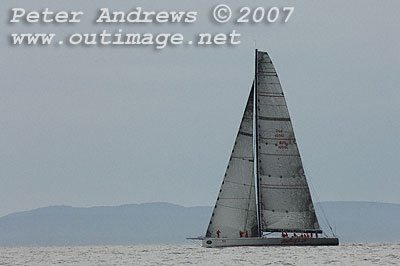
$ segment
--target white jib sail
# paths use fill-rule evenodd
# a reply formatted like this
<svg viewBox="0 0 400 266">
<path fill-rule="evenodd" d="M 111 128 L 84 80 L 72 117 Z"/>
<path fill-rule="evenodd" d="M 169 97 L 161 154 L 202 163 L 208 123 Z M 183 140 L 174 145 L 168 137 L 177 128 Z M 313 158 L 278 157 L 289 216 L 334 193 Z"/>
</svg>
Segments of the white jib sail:
<svg viewBox="0 0 400 266">
<path fill-rule="evenodd" d="M 236 238 L 241 236 L 241 231 L 244 238 L 246 235 L 250 237 L 257 235 L 257 221 L 255 196 L 254 173 L 253 136 L 253 89 L 252 87 L 246 106 L 241 123 L 231 155 L 221 187 L 212 215 L 207 231 L 206 237 L 223 237 Z"/>
<path fill-rule="evenodd" d="M 258 52 L 256 66 L 257 94 L 258 152 L 258 171 L 260 187 L 261 219 L 262 231 L 290 231 L 319 230 L 319 225 L 315 213 L 310 193 L 293 130 L 292 125 L 280 83 L 274 67 L 269 56 L 266 52 Z"/>
</svg>

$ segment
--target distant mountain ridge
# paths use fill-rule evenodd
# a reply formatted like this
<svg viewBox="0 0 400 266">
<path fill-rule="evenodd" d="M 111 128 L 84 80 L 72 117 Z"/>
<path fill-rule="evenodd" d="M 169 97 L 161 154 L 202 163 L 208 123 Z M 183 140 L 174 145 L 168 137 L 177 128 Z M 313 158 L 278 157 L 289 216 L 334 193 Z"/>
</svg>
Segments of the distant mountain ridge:
<svg viewBox="0 0 400 266">
<path fill-rule="evenodd" d="M 53 206 L 9 214 L 0 218 L 0 246 L 38 246 L 61 245 L 116 245 L 186 243 L 185 237 L 203 235 L 207 227 L 212 210 L 210 206 L 188 207 L 167 203 L 145 203 L 143 204 L 130 204 L 118 206 L 104 206 L 84 208 L 65 206 Z M 400 230 L 400 204 L 394 204 L 371 202 L 324 202 L 315 204 L 321 226 L 326 230 L 322 217 L 321 206 L 337 234 L 342 242 L 399 242 Z"/>
<path fill-rule="evenodd" d="M 322 222 L 322 216 L 321 206 L 326 214 L 332 227 L 333 227 L 342 242 L 399 242 L 400 234 L 400 204 L 374 202 L 352 201 L 338 201 L 336 202 L 322 202 L 316 204 L 316 209 L 321 226 L 327 231 L 327 227 Z"/>
</svg>

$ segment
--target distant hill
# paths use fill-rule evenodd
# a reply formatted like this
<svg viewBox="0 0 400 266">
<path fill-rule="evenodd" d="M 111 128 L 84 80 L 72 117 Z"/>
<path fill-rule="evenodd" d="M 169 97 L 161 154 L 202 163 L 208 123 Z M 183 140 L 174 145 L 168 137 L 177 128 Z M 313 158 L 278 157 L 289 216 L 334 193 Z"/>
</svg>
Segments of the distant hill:
<svg viewBox="0 0 400 266">
<path fill-rule="evenodd" d="M 166 243 L 186 243 L 185 237 L 203 235 L 206 229 L 212 211 L 212 207 L 187 207 L 166 203 L 147 203 L 145 204 L 132 204 L 119 206 L 103 207 L 78 208 L 66 206 L 53 206 L 22 212 L 14 213 L 0 218 L 0 246 L 65 245 L 120 245 Z M 366 202 L 324 202 L 316 205 L 317 212 L 321 214 L 321 206 L 343 242 L 398 242 L 400 234 L 400 204 L 393 204 Z"/>
<path fill-rule="evenodd" d="M 395 204 L 372 202 L 323 202 L 316 205 L 316 210 L 319 217 L 323 216 L 321 210 L 321 205 L 332 226 L 340 238 L 341 242 L 400 242 L 400 204 Z M 320 217 L 321 225 L 324 229 L 327 228 L 323 223 Z"/>
</svg>

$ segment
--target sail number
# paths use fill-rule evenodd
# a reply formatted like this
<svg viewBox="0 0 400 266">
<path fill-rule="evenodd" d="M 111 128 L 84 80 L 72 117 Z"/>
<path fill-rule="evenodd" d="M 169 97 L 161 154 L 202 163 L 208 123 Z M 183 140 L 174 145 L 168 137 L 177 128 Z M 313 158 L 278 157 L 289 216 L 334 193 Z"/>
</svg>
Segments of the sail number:
<svg viewBox="0 0 400 266">
<path fill-rule="evenodd" d="M 277 146 L 278 146 L 278 149 L 288 149 L 288 142 L 285 140 L 280 140 Z M 283 130 L 279 129 L 276 129 L 275 132 L 275 138 L 284 138 Z"/>
<path fill-rule="evenodd" d="M 275 132 L 275 137 L 278 138 L 283 138 L 284 137 L 283 130 L 279 129 L 276 129 Z"/>
<path fill-rule="evenodd" d="M 279 141 L 278 149 L 288 149 L 288 143 L 285 141 Z"/>
<path fill-rule="evenodd" d="M 247 7 L 242 7 L 239 12 L 241 16 L 235 21 L 238 23 L 259 23 L 265 21 L 269 23 L 273 23 L 277 21 L 282 16 L 284 23 L 288 22 L 294 10 L 294 7 L 282 7 L 284 8 L 273 7 L 266 9 L 263 7 L 258 7 L 254 9 Z"/>
</svg>

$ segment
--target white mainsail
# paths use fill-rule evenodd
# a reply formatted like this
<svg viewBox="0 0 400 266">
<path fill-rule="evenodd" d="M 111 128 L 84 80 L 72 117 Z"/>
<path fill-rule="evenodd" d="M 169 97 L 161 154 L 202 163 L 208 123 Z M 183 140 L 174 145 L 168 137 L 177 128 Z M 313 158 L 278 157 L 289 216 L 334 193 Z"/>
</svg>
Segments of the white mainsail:
<svg viewBox="0 0 400 266">
<path fill-rule="evenodd" d="M 259 188 L 260 193 L 258 197 L 261 225 L 261 231 L 312 232 L 321 232 L 316 216 L 310 193 L 293 130 L 289 114 L 281 86 L 275 69 L 268 54 L 264 52 L 256 52 L 256 102 L 257 109 L 256 113 L 257 137 L 257 168 Z"/>
<path fill-rule="evenodd" d="M 242 232 L 243 236 L 248 235 L 249 237 L 256 236 L 258 230 L 256 208 L 254 176 L 253 132 L 253 88 L 252 88 L 248 99 L 241 123 L 231 155 L 221 187 L 212 215 L 207 231 L 206 237 L 222 237 L 235 238 L 240 237 L 240 232 Z"/>
</svg>

